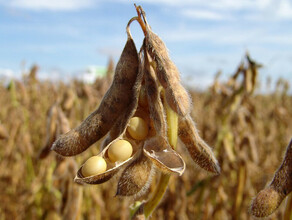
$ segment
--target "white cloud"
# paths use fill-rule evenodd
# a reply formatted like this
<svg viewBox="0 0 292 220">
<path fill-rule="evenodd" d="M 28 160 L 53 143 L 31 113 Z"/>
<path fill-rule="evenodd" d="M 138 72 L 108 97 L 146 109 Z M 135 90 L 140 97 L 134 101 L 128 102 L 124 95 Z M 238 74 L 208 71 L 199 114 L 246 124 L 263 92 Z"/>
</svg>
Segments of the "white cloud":
<svg viewBox="0 0 292 220">
<path fill-rule="evenodd" d="M 193 45 L 194 41 L 197 44 L 213 44 L 215 49 L 216 47 L 221 48 L 225 46 L 230 46 L 233 48 L 238 48 L 242 50 L 257 46 L 262 47 L 267 47 L 273 45 L 270 50 L 276 50 L 272 47 L 282 48 L 286 48 L 285 51 L 290 49 L 292 45 L 292 33 L 285 33 L 285 35 L 277 34 L 268 32 L 264 29 L 257 28 L 249 29 L 248 31 L 243 29 L 234 30 L 226 28 L 218 27 L 218 28 L 207 30 L 202 29 L 200 30 L 190 30 L 168 31 L 167 33 L 163 32 L 163 39 L 170 44 L 175 43 L 184 42 L 188 42 L 188 44 Z"/>
<path fill-rule="evenodd" d="M 240 10 L 253 7 L 257 7 L 260 5 L 265 5 L 268 3 L 264 3 L 271 0 L 240 0 L 236 1 L 232 0 L 211 0 L 207 1 L 203 0 L 142 0 L 138 3 L 142 2 L 159 5 L 163 5 L 167 6 L 184 8 L 185 7 L 204 8 L 208 8 L 230 10 Z M 122 0 L 120 0 L 124 2 L 126 1 Z"/>
<path fill-rule="evenodd" d="M 254 3 L 256 3 L 258 8 L 260 9 L 264 9 L 270 6 L 271 5 L 273 0 L 258 0 Z"/>
<path fill-rule="evenodd" d="M 12 0 L 8 3 L 4 3 L 9 6 L 23 9 L 34 10 L 43 10 L 60 11 L 64 11 L 77 10 L 83 8 L 87 8 L 93 5 L 93 1 L 91 0 Z"/>
<path fill-rule="evenodd" d="M 164 7 L 175 7 L 179 13 L 189 18 L 195 19 L 218 20 L 222 20 L 228 18 L 236 18 L 239 11 L 243 12 L 245 18 L 259 19 L 263 16 L 268 16 L 275 18 L 288 19 L 292 19 L 292 8 L 290 0 L 240 0 L 236 1 L 232 0 L 174 0 L 137 0 L 138 4 L 148 3 L 146 4 L 158 5 Z M 77 10 L 90 7 L 97 4 L 107 4 L 109 1 L 101 0 L 9 0 L 11 1 L 0 0 L 0 4 L 21 9 L 34 10 L 66 11 Z M 110 2 L 114 3 L 118 1 L 127 4 L 130 2 L 126 0 L 113 0 Z M 228 12 L 228 16 L 226 16 L 226 12 Z"/>
<path fill-rule="evenodd" d="M 228 0 L 207 0 L 209 1 L 201 0 L 142 0 L 138 2 L 144 3 L 153 4 L 165 7 L 174 7 L 183 15 L 190 17 L 199 19 L 214 20 L 220 20 L 225 17 L 226 12 L 228 11 L 229 17 L 243 19 L 247 18 L 251 19 L 255 21 L 260 20 L 264 17 L 266 18 L 269 17 L 272 19 L 292 19 L 292 11 L 291 0 Z M 123 0 L 119 0 L 123 2 L 128 2 Z M 197 12 L 195 14 L 189 12 Z M 188 13 L 183 13 L 186 11 Z M 240 12 L 241 14 L 237 13 Z"/>
<path fill-rule="evenodd" d="M 212 85 L 214 81 L 214 74 L 211 75 L 213 76 L 205 75 L 201 74 L 199 70 L 198 72 L 193 74 L 190 76 L 186 77 L 186 79 L 182 79 L 183 84 L 190 90 L 202 90 L 206 89 Z M 205 70 L 200 71 L 203 72 L 205 72 Z"/>
<path fill-rule="evenodd" d="M 286 33 L 285 35 L 281 34 L 271 34 L 264 37 L 260 40 L 261 42 L 266 43 L 280 45 L 292 46 L 292 33 Z"/>
<path fill-rule="evenodd" d="M 221 20 L 226 19 L 229 17 L 225 14 L 209 10 L 201 9 L 203 10 L 195 9 L 184 9 L 180 11 L 182 15 L 186 16 L 190 18 L 198 19 L 213 20 Z"/>
<path fill-rule="evenodd" d="M 225 26 L 222 25 L 214 27 L 206 28 L 202 27 L 194 29 L 192 28 L 187 28 L 171 29 L 160 31 L 163 39 L 169 42 L 185 42 L 187 41 L 192 42 L 196 42 L 200 41 L 203 42 L 207 42 L 220 45 L 245 45 L 246 43 L 250 43 L 261 42 L 264 30 L 257 27 L 249 28 L 248 31 L 240 26 L 236 27 L 232 26 Z"/>
<path fill-rule="evenodd" d="M 14 74 L 14 71 L 10 69 L 0 69 L 0 77 L 2 78 L 3 77 L 8 78 L 12 78 Z"/>
<path fill-rule="evenodd" d="M 283 0 L 279 3 L 279 7 L 277 13 L 277 14 L 280 18 L 287 19 L 292 19 L 292 7 L 290 2 L 288 1 L 290 0 Z"/>
</svg>

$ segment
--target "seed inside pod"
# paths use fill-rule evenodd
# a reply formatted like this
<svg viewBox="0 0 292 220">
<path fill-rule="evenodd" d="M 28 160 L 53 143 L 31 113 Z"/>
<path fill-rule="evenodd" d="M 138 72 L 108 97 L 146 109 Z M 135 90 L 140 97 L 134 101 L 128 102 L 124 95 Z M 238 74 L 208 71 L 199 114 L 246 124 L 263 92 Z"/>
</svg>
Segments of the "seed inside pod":
<svg viewBox="0 0 292 220">
<path fill-rule="evenodd" d="M 133 138 L 137 140 L 143 140 L 147 137 L 148 133 L 148 126 L 144 119 L 143 119 L 139 117 L 134 117 L 130 119 L 127 130 L 131 136 Z"/>
<path fill-rule="evenodd" d="M 94 157 L 90 157 L 84 164 L 82 168 L 82 172 L 83 176 L 87 177 L 90 176 L 99 174 L 105 172 L 107 168 L 107 166 L 106 162 L 102 157 L 98 156 L 92 156 Z"/>
<path fill-rule="evenodd" d="M 108 156 L 111 162 L 122 161 L 124 161 L 131 157 L 133 150 L 131 143 L 125 140 L 119 140 L 111 144 L 108 150 Z"/>
</svg>

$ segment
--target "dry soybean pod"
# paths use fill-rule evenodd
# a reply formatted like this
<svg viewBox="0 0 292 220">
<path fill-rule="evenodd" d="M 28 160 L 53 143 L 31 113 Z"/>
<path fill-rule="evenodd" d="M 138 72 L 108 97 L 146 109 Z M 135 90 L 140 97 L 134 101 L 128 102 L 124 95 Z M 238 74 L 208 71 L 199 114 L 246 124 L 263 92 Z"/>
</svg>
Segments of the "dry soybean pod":
<svg viewBox="0 0 292 220">
<path fill-rule="evenodd" d="M 166 136 L 166 122 L 164 110 L 160 95 L 155 73 L 152 67 L 149 62 L 148 57 L 148 53 L 145 51 L 145 81 L 148 103 L 152 103 L 149 106 L 150 116 L 153 121 L 156 132 L 158 134 L 164 137 Z"/>
<path fill-rule="evenodd" d="M 186 115 L 190 112 L 191 102 L 189 95 L 180 82 L 180 78 L 178 69 L 169 57 L 168 51 L 163 41 L 154 33 L 152 31 L 147 22 L 144 11 L 140 11 L 146 24 L 146 48 L 148 52 L 153 60 L 153 66 L 157 75 L 159 81 L 166 91 L 165 92 L 166 100 L 171 108 L 177 113 L 182 116 Z"/>
<path fill-rule="evenodd" d="M 178 69 L 169 57 L 167 48 L 162 40 L 154 33 L 152 31 L 149 25 L 148 25 L 145 13 L 140 6 L 137 7 L 135 6 L 139 17 L 142 16 L 145 23 L 142 23 L 141 19 L 136 19 L 139 21 L 140 25 L 144 32 L 145 36 L 146 48 L 148 52 L 153 60 L 152 64 L 154 69 L 161 84 L 165 89 L 165 94 L 166 100 L 171 108 L 177 113 L 182 116 L 186 115 L 190 112 L 191 102 L 189 95 L 180 82 L 180 78 Z"/>
<path fill-rule="evenodd" d="M 287 148 L 285 156 L 281 165 L 275 173 L 274 177 L 272 181 L 268 187 L 259 192 L 255 199 L 252 202 L 250 211 L 253 216 L 260 217 L 266 217 L 273 213 L 280 205 L 286 196 L 291 193 L 292 189 L 292 138 Z"/>
<path fill-rule="evenodd" d="M 216 159 L 211 149 L 202 139 L 199 135 L 196 127 L 190 115 L 188 115 L 184 118 L 180 118 L 179 125 L 179 133 L 178 135 L 181 140 L 185 145 L 193 160 L 202 168 L 208 171 L 217 174 L 221 173 L 220 172 L 220 168 Z"/>
<path fill-rule="evenodd" d="M 116 195 L 122 196 L 126 196 L 141 195 L 144 191 L 145 193 L 147 188 L 148 188 L 151 181 L 151 175 L 154 171 L 154 167 L 150 159 L 149 159 L 142 153 L 139 157 L 130 164 L 123 172 L 119 180 L 118 185 L 117 191 Z"/>
<path fill-rule="evenodd" d="M 114 78 L 111 86 L 105 95 L 98 108 L 85 119 L 80 125 L 59 138 L 54 144 L 52 149 L 64 156 L 74 156 L 86 150 L 90 146 L 104 136 L 112 127 L 122 113 L 127 110 L 128 107 L 132 100 L 132 89 L 135 83 L 137 77 L 139 62 L 137 51 L 133 40 L 127 26 L 128 38 L 116 68 Z"/>
<path fill-rule="evenodd" d="M 120 115 L 117 121 L 113 126 L 110 131 L 109 134 L 102 144 L 102 149 L 110 142 L 117 138 L 118 137 L 124 132 L 129 121 L 134 114 L 136 110 L 138 105 L 138 101 L 141 87 L 144 74 L 144 70 L 142 67 L 141 63 L 141 59 L 140 60 L 139 58 L 140 66 L 139 64 L 139 69 L 135 84 L 134 85 L 132 89 L 131 101 L 124 112 Z M 140 58 L 142 57 L 142 50 L 140 50 L 139 55 Z"/>
</svg>

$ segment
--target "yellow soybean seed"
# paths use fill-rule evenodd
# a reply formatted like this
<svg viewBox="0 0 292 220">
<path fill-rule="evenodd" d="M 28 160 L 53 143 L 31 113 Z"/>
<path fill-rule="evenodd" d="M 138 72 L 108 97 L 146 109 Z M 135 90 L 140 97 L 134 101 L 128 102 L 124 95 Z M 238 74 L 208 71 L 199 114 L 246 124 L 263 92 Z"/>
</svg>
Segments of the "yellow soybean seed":
<svg viewBox="0 0 292 220">
<path fill-rule="evenodd" d="M 82 172 L 83 176 L 87 177 L 88 176 L 97 175 L 102 173 L 106 171 L 107 167 L 106 161 L 101 157 L 99 156 L 92 156 L 94 157 L 90 157 L 84 164 L 82 168 Z"/>
<path fill-rule="evenodd" d="M 123 161 L 126 160 L 131 157 L 133 150 L 131 143 L 125 140 L 119 140 L 110 145 L 110 146 L 108 150 L 108 155 L 109 159 L 113 162 L 119 161 Z"/>
<path fill-rule="evenodd" d="M 137 140 L 143 140 L 147 137 L 148 133 L 148 125 L 145 121 L 145 120 L 139 117 L 134 117 L 130 119 L 127 130 L 131 136 L 133 138 Z"/>
</svg>

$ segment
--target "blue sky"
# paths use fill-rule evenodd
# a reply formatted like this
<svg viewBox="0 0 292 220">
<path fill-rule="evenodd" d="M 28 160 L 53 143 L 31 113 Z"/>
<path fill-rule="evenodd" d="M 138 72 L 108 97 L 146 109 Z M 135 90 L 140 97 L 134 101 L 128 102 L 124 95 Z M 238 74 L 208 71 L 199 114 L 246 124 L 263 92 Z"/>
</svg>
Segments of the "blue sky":
<svg viewBox="0 0 292 220">
<path fill-rule="evenodd" d="M 143 7 L 146 12 L 147 18 L 154 32 L 158 34 L 165 42 L 169 50 L 171 57 L 181 72 L 183 81 L 194 88 L 201 88 L 210 85 L 216 72 L 220 69 L 224 72 L 223 78 L 231 74 L 235 69 L 247 50 L 249 51 L 251 56 L 264 65 L 260 72 L 261 78 L 266 79 L 269 75 L 275 80 L 279 77 L 284 77 L 292 83 L 292 0 L 211 0 L 207 1 L 191 0 L 142 0 L 135 2 Z M 136 12 L 133 5 L 134 1 L 118 0 L 27 0 L 0 0 L 0 75 L 19 76 L 24 64 L 26 69 L 36 62 L 40 67 L 40 78 L 65 78 L 81 75 L 89 65 L 106 66 L 110 54 L 117 61 L 126 40 L 125 26 L 131 17 L 136 16 Z M 131 28 L 138 49 L 142 41 L 142 33 L 138 25 L 134 23 Z"/>
</svg>

